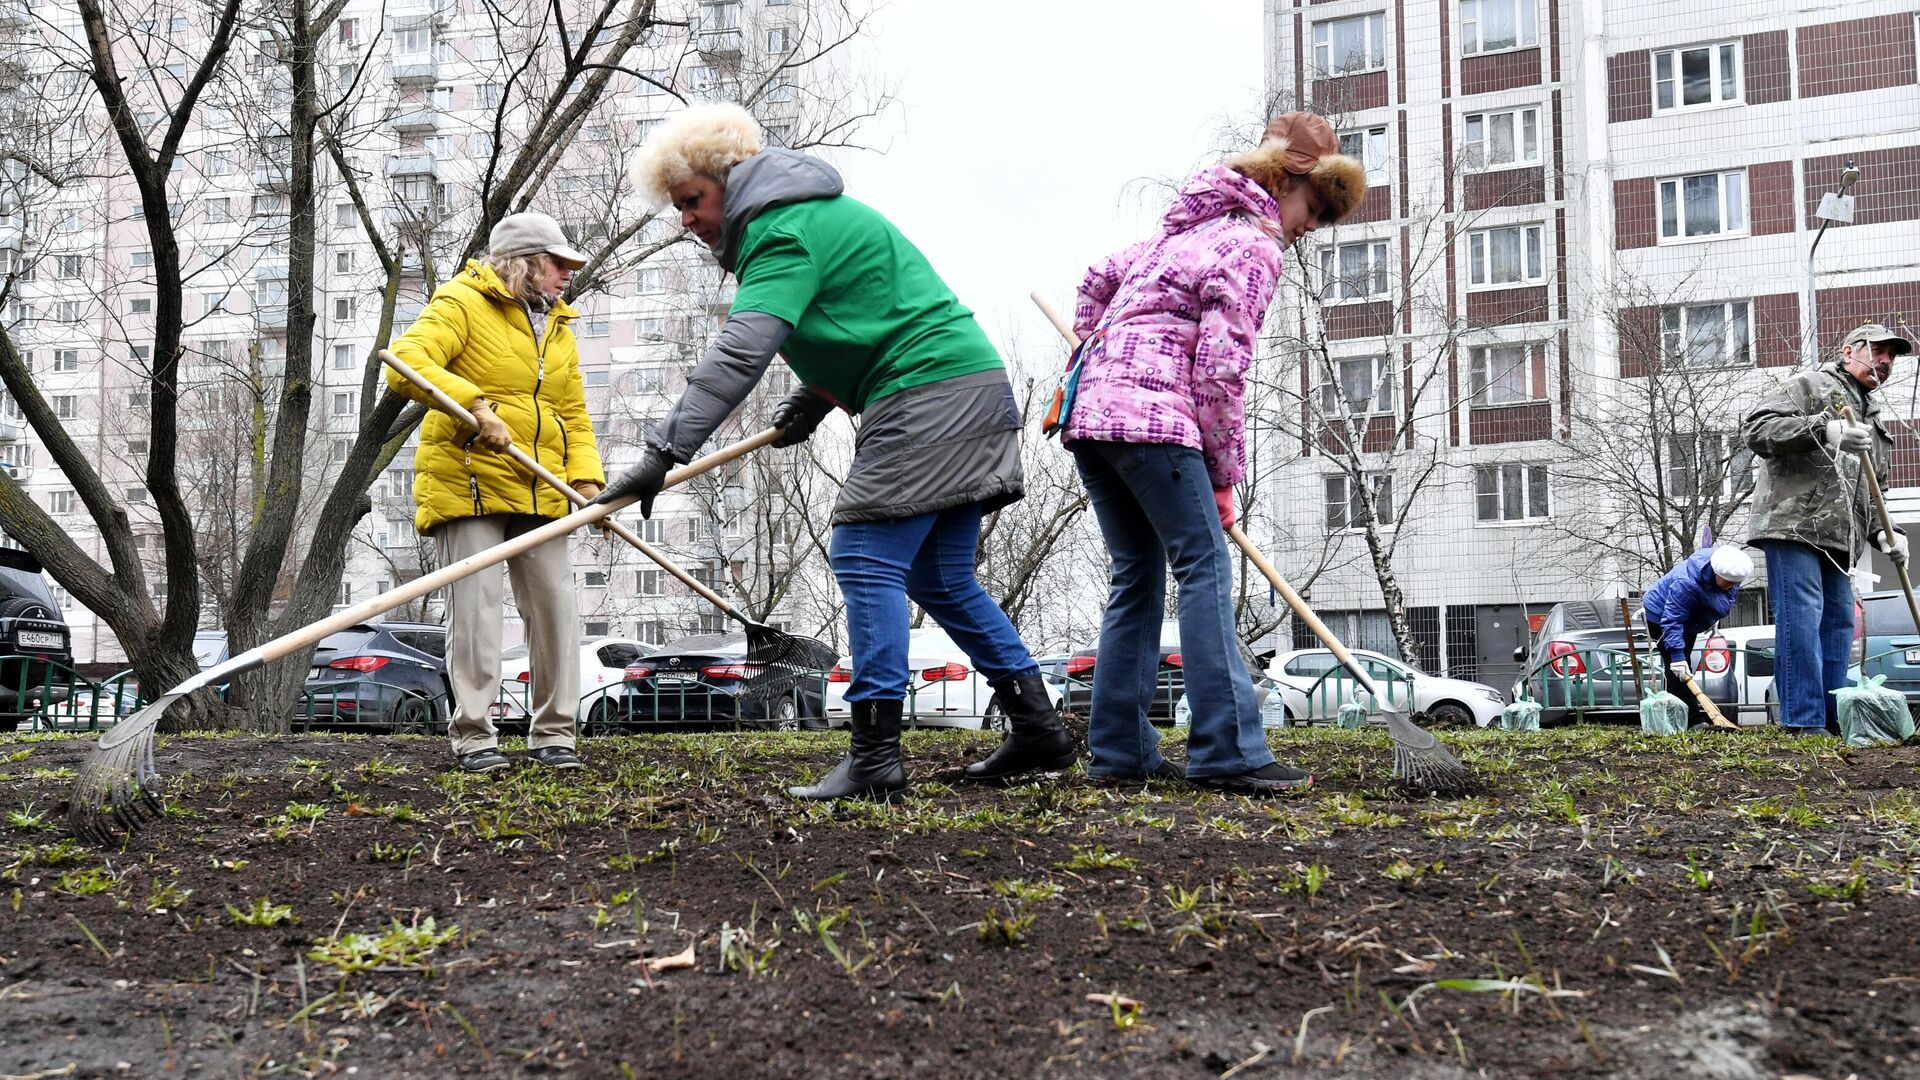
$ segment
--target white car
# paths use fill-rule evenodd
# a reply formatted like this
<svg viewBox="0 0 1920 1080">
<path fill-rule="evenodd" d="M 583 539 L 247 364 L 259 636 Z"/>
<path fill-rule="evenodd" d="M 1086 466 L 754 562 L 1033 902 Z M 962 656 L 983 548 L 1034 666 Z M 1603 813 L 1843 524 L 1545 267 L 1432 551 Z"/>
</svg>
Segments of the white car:
<svg viewBox="0 0 1920 1080">
<path fill-rule="evenodd" d="M 604 694 L 617 695 L 624 680 L 626 667 L 640 656 L 656 651 L 657 647 L 638 640 L 615 637 L 587 637 L 581 639 L 581 683 L 582 713 Z M 493 708 L 494 719 L 526 719 L 530 714 L 528 701 L 530 692 L 529 648 L 525 643 L 508 648 L 502 654 L 500 690 Z"/>
<path fill-rule="evenodd" d="M 971 659 L 938 626 L 909 631 L 909 690 L 904 716 L 908 726 L 969 728 L 998 727 L 1002 724 L 994 693 L 985 676 L 973 668 Z M 845 694 L 851 681 L 851 658 L 844 656 L 827 676 L 824 707 L 830 727 L 846 726 L 851 716 Z"/>
<path fill-rule="evenodd" d="M 1481 683 L 1424 674 L 1378 653 L 1354 649 L 1357 658 L 1395 708 L 1422 713 L 1458 725 L 1471 721 L 1482 728 L 1497 723 L 1506 703 L 1499 690 Z M 1352 699 L 1358 685 L 1328 649 L 1286 651 L 1275 656 L 1266 672 L 1279 687 L 1291 720 L 1336 721 L 1340 704 Z M 1378 702 L 1370 710 L 1378 715 Z"/>
</svg>

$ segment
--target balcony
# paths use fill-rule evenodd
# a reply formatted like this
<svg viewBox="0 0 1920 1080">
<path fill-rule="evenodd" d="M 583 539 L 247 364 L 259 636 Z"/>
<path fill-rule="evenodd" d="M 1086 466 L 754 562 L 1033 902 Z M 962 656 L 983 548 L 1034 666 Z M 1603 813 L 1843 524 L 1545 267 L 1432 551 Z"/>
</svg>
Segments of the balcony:
<svg viewBox="0 0 1920 1080">
<path fill-rule="evenodd" d="M 421 252 L 413 249 L 402 249 L 399 260 L 399 271 L 402 276 L 409 277 L 423 277 L 426 272 L 426 262 Z"/>
<path fill-rule="evenodd" d="M 269 256 L 263 255 L 255 260 L 252 267 L 252 277 L 258 281 L 276 281 L 285 282 L 289 276 L 289 259 L 285 256 Z"/>
<path fill-rule="evenodd" d="M 387 7 L 387 21 L 390 29 L 403 29 L 429 25 L 437 27 L 445 26 L 454 14 L 455 0 L 395 0 Z"/>
<path fill-rule="evenodd" d="M 285 305 L 257 308 L 254 313 L 256 324 L 262 331 L 280 330 L 285 331 L 288 327 L 288 310 Z"/>
<path fill-rule="evenodd" d="M 27 29 L 33 21 L 26 5 L 16 0 L 0 0 L 0 31 L 15 32 Z"/>
<path fill-rule="evenodd" d="M 742 31 L 737 28 L 705 30 L 699 33 L 696 44 L 697 51 L 704 58 L 711 60 L 737 59 L 741 55 L 743 38 Z"/>
<path fill-rule="evenodd" d="M 437 159 L 428 154 L 394 155 L 388 159 L 386 173 L 389 178 L 424 177 L 435 181 L 439 180 Z"/>
<path fill-rule="evenodd" d="M 414 203 L 403 201 L 397 201 L 383 209 L 385 224 L 390 228 L 424 231 L 432 229 L 443 216 L 443 209 L 435 203 Z"/>
<path fill-rule="evenodd" d="M 430 55 L 405 55 L 394 57 L 391 63 L 391 78 L 396 84 L 407 85 L 433 85 L 439 82 L 438 62 Z"/>
<path fill-rule="evenodd" d="M 256 163 L 253 169 L 253 183 L 263 191 L 281 193 L 287 192 L 291 187 L 290 168 L 286 163 L 267 161 Z"/>
<path fill-rule="evenodd" d="M 25 437 L 26 431 L 25 419 L 0 415 L 0 442 L 17 441 Z"/>
<path fill-rule="evenodd" d="M 435 133 L 439 126 L 439 115 L 435 110 L 428 108 L 417 108 L 398 113 L 387 122 L 390 130 L 397 134 L 406 135 L 429 135 Z"/>
</svg>

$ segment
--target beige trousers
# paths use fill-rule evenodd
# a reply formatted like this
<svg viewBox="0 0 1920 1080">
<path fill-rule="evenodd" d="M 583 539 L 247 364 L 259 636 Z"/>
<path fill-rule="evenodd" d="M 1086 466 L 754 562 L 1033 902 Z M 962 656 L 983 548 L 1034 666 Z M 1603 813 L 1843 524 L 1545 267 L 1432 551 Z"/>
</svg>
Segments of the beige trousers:
<svg viewBox="0 0 1920 1080">
<path fill-rule="evenodd" d="M 531 748 L 575 745 L 575 717 L 580 695 L 580 631 L 567 537 L 558 537 L 507 561 L 507 569 L 528 636 L 530 671 Z M 451 584 L 447 606 L 449 674 L 455 703 L 450 730 L 455 754 L 496 747 L 499 736 L 490 714 L 500 686 L 504 595 L 500 570 L 490 567 Z M 450 520 L 434 531 L 442 567 L 485 550 L 547 523 L 549 519 L 532 515 L 500 514 Z"/>
</svg>

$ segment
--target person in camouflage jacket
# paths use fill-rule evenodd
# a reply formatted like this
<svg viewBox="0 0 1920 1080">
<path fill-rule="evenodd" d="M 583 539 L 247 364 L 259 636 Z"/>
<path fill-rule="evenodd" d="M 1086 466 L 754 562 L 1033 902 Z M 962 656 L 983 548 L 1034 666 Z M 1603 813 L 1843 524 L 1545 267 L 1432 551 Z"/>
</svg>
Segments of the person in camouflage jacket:
<svg viewBox="0 0 1920 1080">
<path fill-rule="evenodd" d="M 1894 356 L 1911 351 L 1910 343 L 1879 325 L 1867 324 L 1848 334 L 1839 361 L 1788 378 L 1745 417 L 1742 432 L 1746 445 L 1762 461 L 1749 540 L 1766 553 L 1769 598 L 1776 626 L 1776 685 L 1781 725 L 1792 733 L 1817 734 L 1836 729 L 1833 690 L 1846 685 L 1853 628 L 1853 593 L 1848 574 L 1864 540 L 1904 565 L 1906 553 L 1905 537 L 1881 531 L 1864 476 L 1862 450 L 1883 487 L 1887 483 L 1892 443 L 1873 392 L 1890 377 Z"/>
</svg>

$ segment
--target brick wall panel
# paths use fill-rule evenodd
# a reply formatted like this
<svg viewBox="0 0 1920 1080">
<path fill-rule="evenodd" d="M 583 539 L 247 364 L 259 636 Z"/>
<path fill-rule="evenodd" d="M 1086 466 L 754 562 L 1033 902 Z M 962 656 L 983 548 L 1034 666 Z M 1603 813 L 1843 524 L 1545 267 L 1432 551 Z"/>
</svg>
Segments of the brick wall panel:
<svg viewBox="0 0 1920 1080">
<path fill-rule="evenodd" d="M 1469 173 L 1464 177 L 1464 204 L 1468 211 L 1480 211 L 1501 206 L 1521 206 L 1539 204 L 1545 201 L 1544 170 L 1540 167 Z"/>
<path fill-rule="evenodd" d="M 1648 177 L 1618 180 L 1614 183 L 1615 219 L 1615 242 L 1618 251 L 1653 246 L 1657 241 L 1655 178 Z"/>
<path fill-rule="evenodd" d="M 1816 97 L 1915 84 L 1916 80 L 1916 44 L 1914 15 L 1910 12 L 1801 27 L 1796 30 L 1800 97 Z"/>
<path fill-rule="evenodd" d="M 1490 327 L 1514 324 L 1546 321 L 1548 317 L 1548 289 L 1544 286 L 1512 288 L 1467 293 L 1467 318 L 1470 325 L 1480 327 Z"/>
<path fill-rule="evenodd" d="M 1793 293 L 1759 295 L 1753 298 L 1753 328 L 1756 365 L 1763 368 L 1790 367 L 1796 364 L 1800 356 L 1798 295 Z"/>
<path fill-rule="evenodd" d="M 1622 308 L 1616 315 L 1617 348 L 1620 360 L 1620 377 L 1625 378 L 1644 377 L 1657 363 L 1660 338 L 1658 308 L 1649 304 Z"/>
<path fill-rule="evenodd" d="M 1791 162 L 1781 161 L 1755 164 L 1748 167 L 1749 224 L 1750 234 L 1757 236 L 1791 232 L 1794 228 L 1794 186 Z"/>
<path fill-rule="evenodd" d="M 1489 445 L 1550 439 L 1552 429 L 1550 407 L 1544 402 L 1496 406 L 1474 406 L 1469 409 L 1469 437 L 1473 445 Z"/>
<path fill-rule="evenodd" d="M 1886 425 L 1893 440 L 1891 455 L 1888 486 L 1893 488 L 1920 486 L 1920 422 L 1896 419 L 1887 421 Z"/>
<path fill-rule="evenodd" d="M 1789 100 L 1792 94 L 1792 86 L 1787 33 L 1783 30 L 1746 35 L 1742 40 L 1741 60 L 1744 76 L 1744 99 L 1750 106 Z"/>
<path fill-rule="evenodd" d="M 1370 417 L 1361 436 L 1363 452 L 1374 453 L 1392 449 L 1397 419 L 1389 414 Z M 1319 449 L 1328 454 L 1344 454 L 1347 444 L 1347 424 L 1343 420 L 1321 425 L 1318 432 Z"/>
<path fill-rule="evenodd" d="M 1651 116 L 1651 63 L 1649 50 L 1635 50 L 1610 56 L 1607 61 L 1609 98 L 1609 122 L 1616 123 L 1646 119 Z"/>
<path fill-rule="evenodd" d="M 1313 86 L 1313 102 L 1315 110 L 1330 115 L 1339 115 L 1386 107 L 1389 103 L 1389 90 L 1388 75 L 1385 69 L 1354 75 L 1315 79 Z"/>
<path fill-rule="evenodd" d="M 1461 93 L 1465 95 L 1487 93 L 1524 86 L 1539 85 L 1543 80 L 1541 51 L 1538 47 L 1483 56 L 1464 56 L 1461 61 Z"/>
<path fill-rule="evenodd" d="M 1392 216 L 1392 188 L 1386 185 L 1369 186 L 1369 188 L 1361 203 L 1348 218 L 1343 219 L 1343 223 L 1358 224 L 1376 222 L 1387 220 Z"/>
<path fill-rule="evenodd" d="M 1326 335 L 1335 340 L 1385 336 L 1393 332 L 1394 306 L 1390 301 L 1345 303 L 1329 305 L 1322 309 Z"/>
<path fill-rule="evenodd" d="M 1884 284 L 1819 290 L 1817 304 L 1822 360 L 1837 357 L 1839 346 L 1846 333 L 1864 322 L 1879 322 L 1913 337 L 1914 331 L 1896 326 L 1896 315 L 1910 324 L 1920 322 L 1920 281 L 1901 281 Z"/>
<path fill-rule="evenodd" d="M 1845 161 L 1851 157 L 1862 171 L 1862 179 L 1853 192 L 1856 197 L 1854 225 L 1864 225 L 1920 219 L 1920 146 L 1904 146 L 1807 159 L 1804 163 L 1805 213 L 1809 228 L 1817 228 L 1820 222 L 1813 215 L 1823 193 L 1837 190 Z"/>
</svg>

